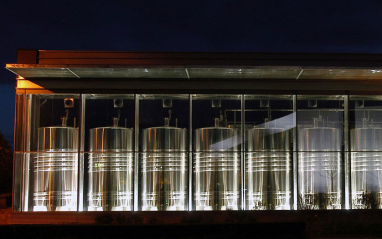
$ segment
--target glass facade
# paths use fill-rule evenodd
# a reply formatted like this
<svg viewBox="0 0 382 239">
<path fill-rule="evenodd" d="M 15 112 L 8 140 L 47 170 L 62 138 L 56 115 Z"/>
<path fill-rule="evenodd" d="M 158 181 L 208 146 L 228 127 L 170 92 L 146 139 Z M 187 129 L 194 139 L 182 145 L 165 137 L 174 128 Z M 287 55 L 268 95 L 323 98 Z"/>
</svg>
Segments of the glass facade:
<svg viewBox="0 0 382 239">
<path fill-rule="evenodd" d="M 139 151 L 140 166 L 139 195 L 139 208 L 143 211 L 184 211 L 188 209 L 188 153 L 189 151 L 187 135 L 189 126 L 188 121 L 189 108 L 188 95 L 137 95 L 139 111 L 139 139 L 141 143 L 138 147 Z"/>
<path fill-rule="evenodd" d="M 382 208 L 382 98 L 378 96 L 344 95 L 210 94 L 63 94 L 42 91 L 38 93 L 16 93 L 16 105 L 14 203 L 14 211 L 197 211 L 220 210 L 313 210 Z"/>
<path fill-rule="evenodd" d="M 382 108 L 382 97 L 369 97 L 352 96 L 350 99 L 350 117 L 351 167 L 351 204 L 353 209 L 382 209 L 381 201 L 382 177 L 382 130 L 381 126 Z"/>
<path fill-rule="evenodd" d="M 291 182 L 292 144 L 292 138 L 294 125 L 293 100 L 291 95 L 269 96 L 271 95 L 245 95 L 245 131 L 246 135 L 245 140 L 246 147 L 245 158 L 246 207 L 247 210 L 289 210 L 291 207 Z"/>
<path fill-rule="evenodd" d="M 298 146 L 298 205 L 300 209 L 341 209 L 341 173 L 343 140 L 343 127 L 344 123 L 343 110 L 344 101 L 343 96 L 327 96 L 323 97 L 297 96 L 297 114 Z"/>
<path fill-rule="evenodd" d="M 133 211 L 134 171 L 134 126 L 135 122 L 134 117 L 135 112 L 134 95 L 101 95 L 89 94 L 83 95 L 84 109 L 84 138 L 83 142 L 84 146 L 84 161 L 84 204 L 88 211 Z"/>
<path fill-rule="evenodd" d="M 194 142 L 193 152 L 194 166 L 194 192 L 195 210 L 238 210 L 240 207 L 240 187 L 241 183 L 240 176 L 240 152 L 241 117 L 240 113 L 241 105 L 241 95 L 192 95 L 192 123 L 194 130 L 193 140 Z"/>
<path fill-rule="evenodd" d="M 41 94 L 28 94 L 26 97 L 25 143 L 24 141 L 25 152 L 23 156 L 22 163 L 17 165 L 23 173 L 20 198 L 21 204 L 20 206 L 23 211 L 77 211 L 78 207 L 79 183 L 79 177 L 80 171 L 79 162 L 79 129 L 78 125 L 79 103 L 79 95 Z"/>
</svg>

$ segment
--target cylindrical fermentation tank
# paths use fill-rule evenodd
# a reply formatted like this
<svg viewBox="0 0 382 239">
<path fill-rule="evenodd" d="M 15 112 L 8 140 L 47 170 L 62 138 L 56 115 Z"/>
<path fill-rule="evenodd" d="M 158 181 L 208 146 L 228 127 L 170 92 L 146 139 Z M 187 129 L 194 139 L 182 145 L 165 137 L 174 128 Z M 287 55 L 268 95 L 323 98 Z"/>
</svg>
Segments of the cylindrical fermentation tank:
<svg viewBox="0 0 382 239">
<path fill-rule="evenodd" d="M 369 127 L 365 126 L 362 128 L 356 128 L 351 130 L 351 179 L 352 201 L 352 208 L 355 209 L 382 208 L 381 196 L 382 182 L 382 128 Z"/>
<path fill-rule="evenodd" d="M 34 163 L 34 189 L 33 200 L 34 204 L 33 211 L 77 211 L 78 173 L 78 129 L 73 127 L 59 126 L 52 127 L 43 127 L 38 129 L 38 151 Z"/>
<path fill-rule="evenodd" d="M 237 129 L 216 126 L 212 127 L 202 128 L 195 130 L 195 152 L 194 156 L 195 160 L 195 167 L 194 171 L 195 181 L 194 189 L 195 205 L 195 210 L 238 210 L 239 206 L 240 190 L 240 157 L 238 134 Z"/>
<path fill-rule="evenodd" d="M 133 130 L 125 127 L 120 127 L 116 126 L 94 128 L 90 130 L 90 142 L 89 165 L 89 185 L 88 189 L 89 211 L 131 211 L 133 207 Z"/>
<path fill-rule="evenodd" d="M 298 181 L 299 187 L 298 204 L 300 209 L 341 209 L 341 183 L 340 179 L 341 149 L 341 132 L 339 128 L 325 127 L 318 127 L 316 123 L 315 126 L 310 128 L 303 128 L 299 130 L 299 145 L 298 171 L 299 177 Z"/>
<path fill-rule="evenodd" d="M 268 209 L 285 210 L 290 210 L 290 167 L 291 169 L 289 142 L 289 131 L 279 128 L 256 128 L 248 129 L 247 160 L 246 170 L 247 188 L 247 210 L 264 210 Z"/>
<path fill-rule="evenodd" d="M 156 127 L 148 128 L 143 130 L 143 137 L 142 170 L 141 199 L 142 211 L 149 211 L 166 210 L 169 211 L 182 211 L 187 209 L 187 198 L 188 169 L 186 157 L 186 141 L 187 130 L 181 128 L 166 126 L 161 127 Z"/>
</svg>

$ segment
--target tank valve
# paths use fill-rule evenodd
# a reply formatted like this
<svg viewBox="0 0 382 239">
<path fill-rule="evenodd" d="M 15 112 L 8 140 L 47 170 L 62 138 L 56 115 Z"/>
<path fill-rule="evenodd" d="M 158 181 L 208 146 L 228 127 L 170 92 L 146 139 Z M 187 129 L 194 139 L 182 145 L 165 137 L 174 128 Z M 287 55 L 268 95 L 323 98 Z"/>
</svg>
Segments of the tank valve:
<svg viewBox="0 0 382 239">
<path fill-rule="evenodd" d="M 171 109 L 167 111 L 169 112 L 168 113 L 169 117 L 164 118 L 164 125 L 165 127 L 169 127 L 172 113 Z"/>
<path fill-rule="evenodd" d="M 61 119 L 62 123 L 61 123 L 63 127 L 66 127 L 67 125 L 67 118 L 65 117 L 61 117 Z"/>
<path fill-rule="evenodd" d="M 114 117 L 113 120 L 113 127 L 118 127 L 119 121 L 120 120 L 116 117 Z"/>
<path fill-rule="evenodd" d="M 118 110 L 117 115 L 117 117 L 113 117 L 113 127 L 118 127 L 120 118 L 120 114 L 121 112 L 122 111 Z"/>
<path fill-rule="evenodd" d="M 215 127 L 219 127 L 220 125 L 220 118 L 216 118 L 215 117 L 214 122 Z"/>
<path fill-rule="evenodd" d="M 61 118 L 61 123 L 63 127 L 66 127 L 67 125 L 68 116 L 69 112 L 69 109 L 66 109 L 65 111 L 66 115 L 62 117 Z"/>
<path fill-rule="evenodd" d="M 164 119 L 164 125 L 165 127 L 169 127 L 170 120 L 171 119 L 167 117 L 165 118 Z"/>
</svg>

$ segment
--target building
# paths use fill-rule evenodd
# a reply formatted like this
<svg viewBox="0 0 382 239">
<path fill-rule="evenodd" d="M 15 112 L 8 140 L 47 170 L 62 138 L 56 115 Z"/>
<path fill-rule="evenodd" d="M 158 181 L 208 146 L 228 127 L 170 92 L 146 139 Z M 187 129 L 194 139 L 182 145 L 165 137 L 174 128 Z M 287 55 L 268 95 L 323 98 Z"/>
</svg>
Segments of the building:
<svg viewBox="0 0 382 239">
<path fill-rule="evenodd" d="M 17 64 L 7 64 L 6 68 L 17 75 L 16 99 L 13 209 L 15 218 L 22 218 L 32 213 L 65 211 L 80 212 L 97 211 L 97 215 L 110 211 L 240 211 L 263 210 L 262 215 L 274 215 L 275 210 L 282 210 L 286 218 L 289 211 L 320 210 L 320 213 L 340 213 L 349 209 L 369 210 L 382 208 L 382 55 L 359 54 L 200 53 L 166 53 L 18 50 Z"/>
</svg>

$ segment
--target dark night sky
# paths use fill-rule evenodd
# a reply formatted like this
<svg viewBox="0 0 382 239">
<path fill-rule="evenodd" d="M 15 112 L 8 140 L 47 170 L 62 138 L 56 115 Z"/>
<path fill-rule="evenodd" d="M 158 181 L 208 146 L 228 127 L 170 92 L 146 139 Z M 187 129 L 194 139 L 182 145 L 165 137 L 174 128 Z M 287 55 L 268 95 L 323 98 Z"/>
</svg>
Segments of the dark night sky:
<svg viewBox="0 0 382 239">
<path fill-rule="evenodd" d="M 382 1 L 374 0 L 352 1 L 353 0 L 341 1 L 332 0 L 310 1 L 294 0 L 286 1 L 265 0 L 257 1 L 224 0 L 216 1 L 181 1 L 155 0 L 125 1 L 81 1 L 77 0 L 55 1 L 2 1 L 0 11 L 0 64 L 4 67 L 6 63 L 16 63 L 16 49 L 71 50 L 112 50 L 135 51 L 206 51 L 273 52 L 320 52 L 343 53 L 382 53 Z M 15 76 L 6 70 L 0 69 L 0 99 L 3 103 L 0 108 L 0 129 L 9 141 L 13 141 L 14 99 Z"/>
</svg>

